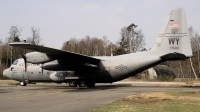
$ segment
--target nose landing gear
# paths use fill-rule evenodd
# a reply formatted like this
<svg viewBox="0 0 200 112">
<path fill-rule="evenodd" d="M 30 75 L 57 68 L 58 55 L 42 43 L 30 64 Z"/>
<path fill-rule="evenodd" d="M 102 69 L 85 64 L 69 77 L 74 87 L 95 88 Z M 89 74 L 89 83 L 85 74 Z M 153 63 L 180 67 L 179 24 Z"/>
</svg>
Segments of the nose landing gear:
<svg viewBox="0 0 200 112">
<path fill-rule="evenodd" d="M 28 84 L 26 82 L 22 81 L 20 81 L 20 86 L 26 86 Z"/>
</svg>

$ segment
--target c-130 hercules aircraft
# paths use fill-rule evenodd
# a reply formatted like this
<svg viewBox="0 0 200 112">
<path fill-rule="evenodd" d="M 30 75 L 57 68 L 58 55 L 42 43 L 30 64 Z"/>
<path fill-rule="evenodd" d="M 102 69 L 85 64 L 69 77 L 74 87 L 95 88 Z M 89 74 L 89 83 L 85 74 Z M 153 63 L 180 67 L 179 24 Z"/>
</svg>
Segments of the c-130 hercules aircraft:
<svg viewBox="0 0 200 112">
<path fill-rule="evenodd" d="M 12 79 L 20 81 L 20 85 L 24 86 L 28 83 L 35 82 L 68 82 L 70 86 L 93 86 L 97 83 L 110 83 L 118 81 L 127 78 L 131 76 L 165 61 L 177 60 L 190 58 L 193 54 L 192 53 L 187 24 L 184 10 L 181 8 L 174 8 L 169 14 L 166 21 L 153 46 L 150 51 L 145 51 L 116 56 L 104 57 L 97 57 L 87 56 L 71 52 L 35 45 L 29 43 L 21 42 L 17 42 L 11 43 L 8 45 L 22 48 L 31 50 L 35 50 L 37 52 L 32 52 L 22 55 L 23 59 L 19 59 L 14 62 L 8 69 L 4 70 L 3 75 Z M 27 67 L 27 62 L 31 63 Z M 39 66 L 40 63 L 43 66 Z"/>
</svg>

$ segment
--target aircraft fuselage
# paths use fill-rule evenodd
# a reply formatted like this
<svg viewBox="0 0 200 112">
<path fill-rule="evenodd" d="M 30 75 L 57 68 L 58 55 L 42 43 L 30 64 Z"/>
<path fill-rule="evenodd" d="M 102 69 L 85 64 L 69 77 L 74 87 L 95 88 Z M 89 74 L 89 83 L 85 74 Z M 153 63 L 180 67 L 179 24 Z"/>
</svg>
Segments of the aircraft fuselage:
<svg viewBox="0 0 200 112">
<path fill-rule="evenodd" d="M 128 77 L 133 76 L 139 72 L 140 72 L 152 66 L 161 62 L 161 59 L 157 56 L 152 55 L 150 52 L 144 51 L 144 52 L 128 54 L 119 56 L 101 57 L 94 57 L 103 60 L 99 63 L 99 67 L 98 70 L 91 70 L 71 71 L 67 71 L 69 70 L 63 71 L 56 71 L 42 70 L 41 65 L 42 64 L 34 64 L 28 63 L 27 70 L 27 72 L 25 72 L 24 67 L 24 60 L 22 59 L 18 59 L 18 63 L 15 65 L 10 65 L 12 66 L 4 71 L 4 76 L 8 77 L 15 80 L 21 81 L 26 80 L 30 82 L 64 82 L 67 80 L 71 79 L 90 80 L 94 81 L 96 83 L 110 83 L 121 80 Z M 52 78 L 51 74 L 55 73 L 53 72 L 63 72 Z"/>
</svg>

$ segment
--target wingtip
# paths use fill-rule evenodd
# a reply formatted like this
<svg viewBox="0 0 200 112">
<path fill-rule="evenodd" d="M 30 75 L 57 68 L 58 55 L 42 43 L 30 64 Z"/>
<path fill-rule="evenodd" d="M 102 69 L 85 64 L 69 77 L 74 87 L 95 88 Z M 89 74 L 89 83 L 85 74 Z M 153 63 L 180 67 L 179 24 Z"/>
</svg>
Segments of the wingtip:
<svg viewBox="0 0 200 112">
<path fill-rule="evenodd" d="M 30 45 L 30 43 L 18 42 L 13 42 L 8 44 L 11 46 L 20 45 Z"/>
</svg>

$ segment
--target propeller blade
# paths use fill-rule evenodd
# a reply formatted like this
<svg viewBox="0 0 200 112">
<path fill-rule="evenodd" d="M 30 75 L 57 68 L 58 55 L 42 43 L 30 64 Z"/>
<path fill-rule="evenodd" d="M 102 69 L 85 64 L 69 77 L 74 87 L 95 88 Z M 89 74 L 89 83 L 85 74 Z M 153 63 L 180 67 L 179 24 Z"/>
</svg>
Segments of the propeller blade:
<svg viewBox="0 0 200 112">
<path fill-rule="evenodd" d="M 42 72 L 43 75 L 43 64 L 41 64 Z"/>
<path fill-rule="evenodd" d="M 21 55 L 24 60 L 25 68 L 25 74 L 27 71 L 27 60 L 25 55 L 23 54 Z"/>
<path fill-rule="evenodd" d="M 43 67 L 42 69 L 42 75 L 43 73 Z"/>
</svg>

